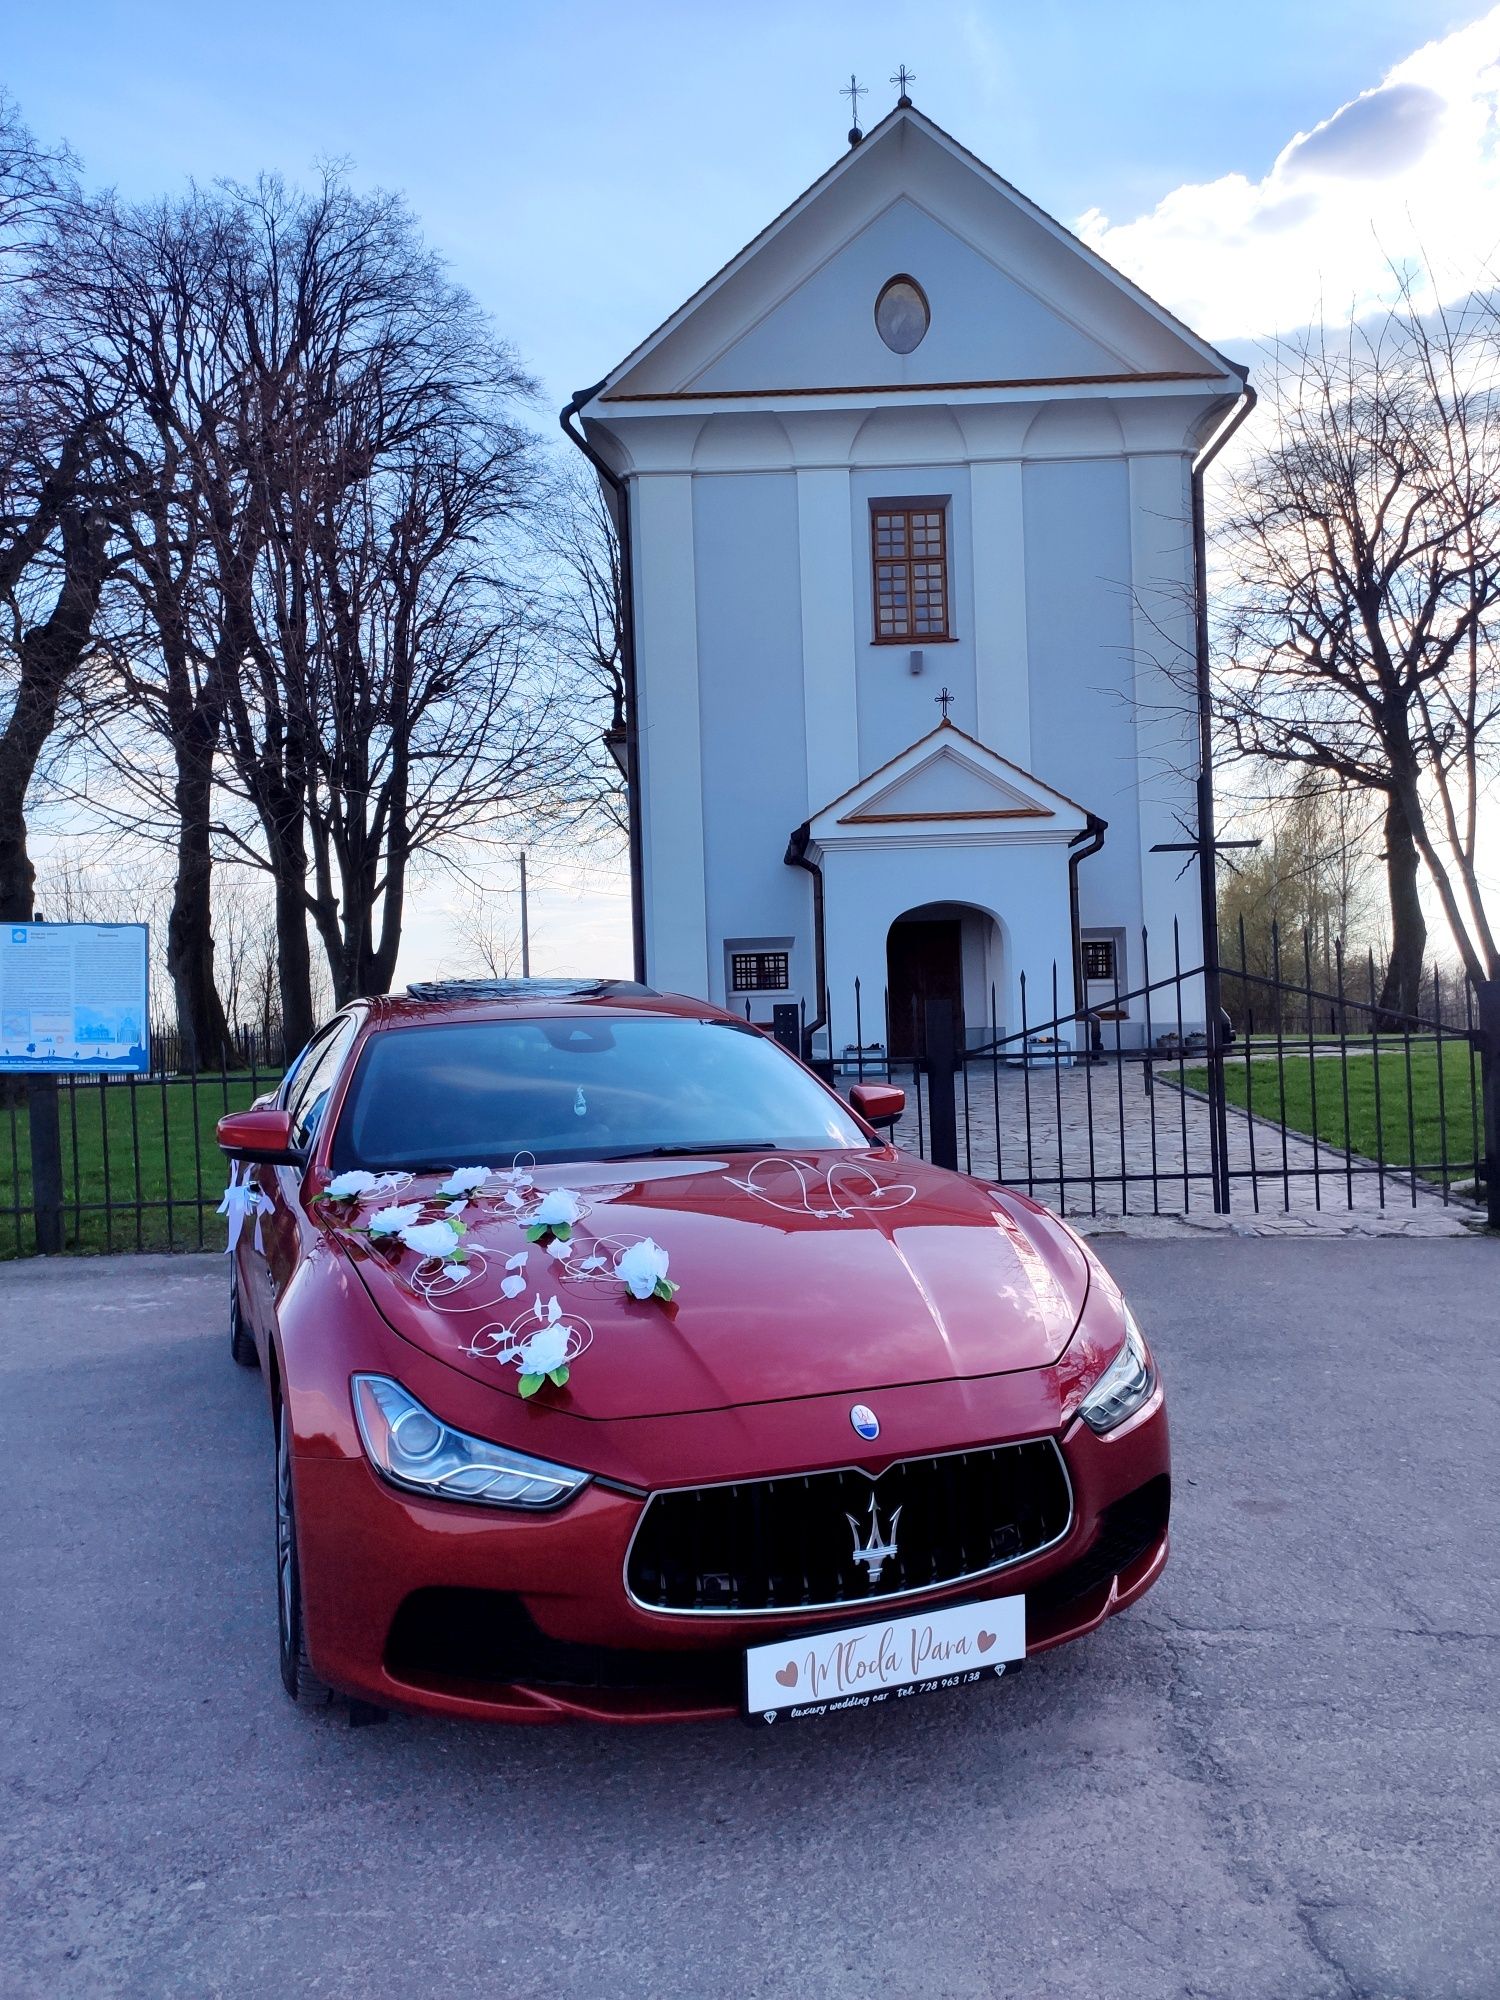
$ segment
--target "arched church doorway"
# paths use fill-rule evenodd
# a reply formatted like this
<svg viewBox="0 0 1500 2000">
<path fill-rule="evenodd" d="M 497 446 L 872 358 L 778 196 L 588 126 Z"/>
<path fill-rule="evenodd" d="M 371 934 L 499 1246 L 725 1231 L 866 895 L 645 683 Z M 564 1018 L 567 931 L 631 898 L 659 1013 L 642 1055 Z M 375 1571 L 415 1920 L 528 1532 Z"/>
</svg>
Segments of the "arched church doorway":
<svg viewBox="0 0 1500 2000">
<path fill-rule="evenodd" d="M 927 1007 L 934 1002 L 951 1010 L 957 1047 L 982 1040 L 987 1027 L 991 984 L 999 981 L 1000 938 L 998 926 L 988 912 L 960 903 L 936 902 L 907 910 L 891 924 L 887 938 L 887 988 L 891 1053 L 897 1059 L 921 1058 L 926 1052 Z"/>
</svg>

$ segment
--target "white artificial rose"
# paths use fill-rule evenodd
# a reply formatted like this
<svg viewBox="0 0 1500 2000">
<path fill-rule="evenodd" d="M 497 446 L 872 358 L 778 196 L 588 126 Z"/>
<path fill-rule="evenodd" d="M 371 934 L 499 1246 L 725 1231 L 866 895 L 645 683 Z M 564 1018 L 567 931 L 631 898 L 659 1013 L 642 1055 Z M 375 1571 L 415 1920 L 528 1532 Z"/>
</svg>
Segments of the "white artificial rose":
<svg viewBox="0 0 1500 2000">
<path fill-rule="evenodd" d="M 545 1374 L 564 1365 L 568 1357 L 569 1332 L 565 1323 L 553 1323 L 545 1326 L 531 1336 L 516 1351 L 515 1360 L 523 1374 Z"/>
<path fill-rule="evenodd" d="M 440 1220 L 403 1227 L 400 1233 L 403 1244 L 424 1258 L 449 1258 L 458 1241 L 456 1232 L 448 1222 Z"/>
<path fill-rule="evenodd" d="M 653 1296 L 660 1281 L 666 1279 L 669 1263 L 668 1253 L 648 1238 L 631 1246 L 621 1253 L 616 1264 L 616 1272 L 633 1299 L 645 1301 Z"/>
<path fill-rule="evenodd" d="M 460 1198 L 482 1187 L 492 1176 L 492 1170 L 487 1165 L 454 1169 L 436 1191 L 440 1196 Z"/>
<path fill-rule="evenodd" d="M 378 1177 L 371 1172 L 363 1170 L 349 1170 L 332 1178 L 324 1191 L 327 1198 L 334 1200 L 354 1199 L 377 1187 Z"/>
<path fill-rule="evenodd" d="M 410 1203 L 391 1206 L 376 1212 L 371 1218 L 368 1227 L 369 1233 L 376 1236 L 400 1235 L 419 1220 L 422 1210 L 422 1203 Z"/>
<path fill-rule="evenodd" d="M 532 1218 L 534 1224 L 546 1227 L 569 1227 L 579 1219 L 583 1209 L 583 1203 L 577 1194 L 567 1188 L 558 1188 L 548 1192 L 542 1199 Z"/>
</svg>

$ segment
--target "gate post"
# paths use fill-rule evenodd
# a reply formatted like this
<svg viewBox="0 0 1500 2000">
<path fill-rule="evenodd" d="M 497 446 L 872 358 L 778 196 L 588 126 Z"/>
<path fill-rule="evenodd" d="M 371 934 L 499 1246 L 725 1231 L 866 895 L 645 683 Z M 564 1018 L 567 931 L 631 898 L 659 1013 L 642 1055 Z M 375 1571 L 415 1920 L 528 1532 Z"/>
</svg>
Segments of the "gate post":
<svg viewBox="0 0 1500 2000">
<path fill-rule="evenodd" d="M 956 1171 L 958 1164 L 955 1088 L 956 1068 L 954 1017 L 951 1002 L 928 999 L 925 1009 L 926 1066 L 929 1088 L 929 1134 L 930 1156 L 933 1164 Z"/>
<path fill-rule="evenodd" d="M 1500 980 L 1477 981 L 1476 990 L 1478 1008 L 1483 1130 L 1483 1158 L 1486 1188 L 1487 1221 L 1491 1228 L 1500 1229 Z"/>
</svg>

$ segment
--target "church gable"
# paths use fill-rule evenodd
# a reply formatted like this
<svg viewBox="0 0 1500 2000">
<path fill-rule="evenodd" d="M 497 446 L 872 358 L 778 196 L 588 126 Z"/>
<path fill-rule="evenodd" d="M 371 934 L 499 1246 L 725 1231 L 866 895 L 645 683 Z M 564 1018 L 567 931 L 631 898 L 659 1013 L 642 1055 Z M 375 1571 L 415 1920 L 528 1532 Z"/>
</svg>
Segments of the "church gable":
<svg viewBox="0 0 1500 2000">
<path fill-rule="evenodd" d="M 1079 327 L 910 199 L 902 196 L 858 233 L 732 346 L 683 385 L 694 390 L 771 391 L 791 383 L 855 386 L 1133 373 L 1131 359 Z M 930 309 L 931 323 L 919 346 L 909 354 L 894 353 L 880 338 L 873 309 L 883 286 L 895 273 L 916 275 Z"/>
<path fill-rule="evenodd" d="M 682 397 L 939 386 L 980 386 L 1084 379 L 1188 379 L 1236 382 L 1241 372 L 915 110 L 899 107 L 619 366 L 602 387 L 599 404 Z M 881 339 L 875 325 L 875 302 L 887 280 L 914 278 L 931 308 L 926 336 L 904 353 Z"/>
<path fill-rule="evenodd" d="M 895 836 L 903 829 L 943 822 L 962 823 L 976 831 L 1026 828 L 1071 837 L 1090 821 L 1086 810 L 946 722 L 812 817 L 809 828 L 819 842 L 864 829 L 888 828 Z"/>
</svg>

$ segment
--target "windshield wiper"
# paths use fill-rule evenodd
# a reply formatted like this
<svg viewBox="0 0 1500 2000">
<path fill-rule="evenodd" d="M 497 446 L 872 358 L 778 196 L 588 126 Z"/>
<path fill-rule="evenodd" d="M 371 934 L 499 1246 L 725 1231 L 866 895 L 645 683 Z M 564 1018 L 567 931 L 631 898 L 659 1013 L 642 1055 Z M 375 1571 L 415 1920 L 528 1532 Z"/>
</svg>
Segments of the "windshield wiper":
<svg viewBox="0 0 1500 2000">
<path fill-rule="evenodd" d="M 734 1140 L 712 1144 L 700 1143 L 661 1144 L 602 1154 L 596 1157 L 611 1161 L 643 1158 L 709 1156 L 725 1153 L 748 1152 L 773 1152 L 784 1150 L 778 1142 L 766 1140 L 748 1141 Z"/>
</svg>

